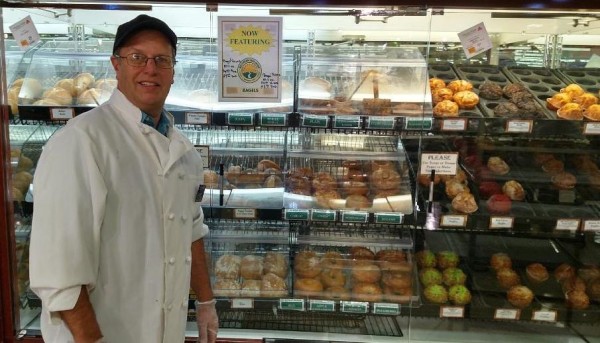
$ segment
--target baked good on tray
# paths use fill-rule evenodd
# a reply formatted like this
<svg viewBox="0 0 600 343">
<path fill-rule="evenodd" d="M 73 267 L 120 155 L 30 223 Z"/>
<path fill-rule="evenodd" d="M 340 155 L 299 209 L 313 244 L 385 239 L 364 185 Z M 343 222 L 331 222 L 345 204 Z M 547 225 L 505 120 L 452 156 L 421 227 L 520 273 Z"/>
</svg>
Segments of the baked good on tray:
<svg viewBox="0 0 600 343">
<path fill-rule="evenodd" d="M 558 109 L 557 112 L 557 116 L 560 118 L 570 120 L 582 120 L 583 118 L 583 110 L 582 106 L 576 103 L 568 103 Z"/>
<path fill-rule="evenodd" d="M 598 103 L 598 98 L 593 94 L 588 92 L 578 96 L 577 96 L 573 98 L 573 102 L 577 103 L 577 104 L 581 105 L 584 109 L 589 107 L 590 106 Z"/>
<path fill-rule="evenodd" d="M 473 85 L 469 82 L 464 80 L 454 80 L 447 84 L 447 88 L 449 88 L 455 93 L 462 91 L 470 91 L 473 89 Z"/>
<path fill-rule="evenodd" d="M 461 213 L 469 214 L 478 211 L 478 205 L 473 196 L 470 192 L 464 191 L 457 194 L 452 201 L 452 208 L 457 211 Z"/>
<path fill-rule="evenodd" d="M 496 271 L 496 276 L 497 280 L 500 286 L 504 288 L 508 289 L 514 286 L 522 284 L 519 275 L 513 269 L 509 268 L 502 268 Z"/>
<path fill-rule="evenodd" d="M 535 284 L 541 283 L 549 279 L 549 274 L 545 266 L 540 263 L 532 263 L 526 266 L 526 273 L 527 279 L 531 282 Z"/>
<path fill-rule="evenodd" d="M 586 119 L 593 121 L 600 121 L 600 105 L 596 104 L 590 106 L 584 110 L 583 115 Z"/>
<path fill-rule="evenodd" d="M 547 98 L 546 103 L 546 105 L 548 109 L 556 111 L 557 110 L 563 106 L 573 101 L 570 95 L 566 93 L 555 93 L 551 98 Z"/>
<path fill-rule="evenodd" d="M 432 90 L 446 87 L 446 84 L 444 80 L 439 78 L 434 77 L 429 79 L 429 85 Z"/>
<path fill-rule="evenodd" d="M 491 172 L 497 175 L 503 175 L 507 174 L 510 170 L 510 168 L 507 164 L 501 157 L 495 156 L 490 156 L 487 162 L 487 166 Z"/>
<path fill-rule="evenodd" d="M 519 201 L 521 201 L 525 199 L 525 192 L 523 188 L 520 183 L 514 180 L 510 180 L 510 181 L 505 182 L 502 188 L 503 192 L 512 200 Z"/>
<path fill-rule="evenodd" d="M 450 100 L 443 100 L 435 105 L 433 109 L 433 112 L 434 116 L 439 117 L 454 117 L 458 116 L 459 106 L 454 102 Z"/>
<path fill-rule="evenodd" d="M 512 268 L 512 260 L 508 254 L 504 253 L 495 253 L 491 256 L 490 261 L 490 266 L 496 271 L 497 271 L 504 268 Z"/>
<path fill-rule="evenodd" d="M 495 214 L 509 214 L 512 206 L 512 201 L 507 195 L 503 194 L 493 194 L 486 202 L 487 208 L 490 213 Z"/>
<path fill-rule="evenodd" d="M 576 84 L 569 84 L 564 88 L 560 90 L 561 93 L 565 93 L 574 98 L 578 96 L 580 96 L 585 93 L 584 89 L 580 86 Z"/>
<path fill-rule="evenodd" d="M 479 86 L 479 96 L 485 99 L 490 100 L 497 100 L 501 99 L 503 94 L 502 89 L 502 87 L 498 84 L 492 81 L 486 80 Z"/>
<path fill-rule="evenodd" d="M 436 104 L 444 100 L 452 100 L 454 93 L 451 89 L 447 88 L 443 87 L 445 88 L 438 88 L 433 90 L 432 93 L 432 99 L 434 104 Z"/>
<path fill-rule="evenodd" d="M 517 116 L 520 112 L 520 111 L 517 105 L 516 105 L 511 102 L 501 102 L 496 106 L 494 107 L 493 112 L 494 110 L 494 115 L 500 117 L 510 117 Z"/>
<path fill-rule="evenodd" d="M 514 306 L 521 309 L 525 308 L 529 306 L 533 300 L 534 295 L 532 291 L 528 287 L 520 285 L 518 285 L 510 288 L 507 293 L 507 298 L 509 302 Z"/>
<path fill-rule="evenodd" d="M 458 91 L 460 92 L 456 92 L 453 96 L 453 99 L 458 105 L 460 109 L 473 109 L 479 102 L 479 96 L 475 93 L 471 91 Z"/>
</svg>

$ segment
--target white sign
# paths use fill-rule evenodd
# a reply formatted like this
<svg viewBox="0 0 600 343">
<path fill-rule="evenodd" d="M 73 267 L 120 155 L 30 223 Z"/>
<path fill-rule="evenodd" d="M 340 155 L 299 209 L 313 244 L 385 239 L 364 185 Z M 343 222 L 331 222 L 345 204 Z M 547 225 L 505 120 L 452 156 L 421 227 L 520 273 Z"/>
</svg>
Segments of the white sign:
<svg viewBox="0 0 600 343">
<path fill-rule="evenodd" d="M 200 154 L 202 162 L 202 167 L 203 169 L 208 168 L 209 164 L 210 152 L 210 147 L 207 145 L 195 145 L 195 147 L 196 151 Z"/>
<path fill-rule="evenodd" d="M 40 37 L 38 32 L 30 16 L 28 16 L 23 19 L 13 24 L 9 28 L 15 40 L 22 50 L 25 50 L 34 45 L 40 41 Z"/>
<path fill-rule="evenodd" d="M 492 43 L 488 33 L 483 22 L 478 24 L 457 34 L 461 42 L 464 51 L 467 58 L 470 58 L 492 48 Z"/>
<path fill-rule="evenodd" d="M 219 80 L 219 101 L 238 102 L 281 102 L 282 84 L 281 72 L 282 60 L 282 17 L 218 17 L 218 44 Z"/>
<path fill-rule="evenodd" d="M 420 174 L 425 174 L 429 175 L 433 169 L 437 175 L 455 175 L 457 171 L 458 153 L 454 152 L 452 153 L 423 153 L 421 156 Z"/>
</svg>

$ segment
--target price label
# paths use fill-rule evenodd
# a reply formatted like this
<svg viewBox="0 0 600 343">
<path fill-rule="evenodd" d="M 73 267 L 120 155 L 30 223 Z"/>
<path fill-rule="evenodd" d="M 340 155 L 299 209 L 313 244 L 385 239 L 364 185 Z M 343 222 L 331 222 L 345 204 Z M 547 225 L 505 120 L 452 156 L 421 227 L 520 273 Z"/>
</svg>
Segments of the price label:
<svg viewBox="0 0 600 343">
<path fill-rule="evenodd" d="M 580 224 L 580 220 L 578 219 L 558 219 L 556 223 L 556 230 L 575 231 L 579 230 L 578 229 Z"/>
<path fill-rule="evenodd" d="M 368 302 L 360 302 L 346 301 L 342 301 L 341 304 L 341 312 L 352 313 L 367 313 L 369 305 Z"/>
<path fill-rule="evenodd" d="M 256 209 L 234 209 L 234 218 L 239 219 L 256 219 L 257 215 L 257 213 Z"/>
<path fill-rule="evenodd" d="M 556 322 L 557 318 L 557 311 L 553 311 L 542 310 L 538 311 L 533 311 L 532 318 L 532 320 L 541 321 L 552 322 Z"/>
<path fill-rule="evenodd" d="M 367 126 L 368 129 L 389 130 L 393 130 L 395 127 L 395 118 L 375 117 L 368 117 Z"/>
<path fill-rule="evenodd" d="M 309 308 L 311 311 L 330 312 L 334 312 L 335 310 L 335 303 L 334 301 L 322 300 L 310 300 L 309 304 Z"/>
<path fill-rule="evenodd" d="M 405 125 L 405 129 L 408 130 L 431 130 L 433 126 L 432 122 L 432 118 L 423 118 L 425 119 L 417 118 L 406 118 Z"/>
<path fill-rule="evenodd" d="M 254 300 L 251 298 L 235 298 L 231 300 L 231 308 L 234 309 L 253 309 L 254 307 Z"/>
<path fill-rule="evenodd" d="M 286 209 L 285 212 L 284 216 L 286 220 L 302 220 L 307 221 L 309 218 L 309 210 L 293 209 Z"/>
<path fill-rule="evenodd" d="M 51 120 L 68 120 L 73 118 L 74 116 L 74 109 L 72 108 L 51 108 L 50 110 Z"/>
<path fill-rule="evenodd" d="M 261 113 L 260 116 L 260 125 L 263 126 L 286 126 L 287 124 L 287 115 L 283 113 Z"/>
<path fill-rule="evenodd" d="M 464 318 L 464 307 L 443 306 L 441 306 L 440 309 L 440 317 L 445 318 Z"/>
<path fill-rule="evenodd" d="M 490 217 L 490 226 L 489 224 L 490 229 L 509 229 L 513 227 L 514 219 L 513 217 Z"/>
<path fill-rule="evenodd" d="M 458 119 L 446 119 L 442 121 L 441 131 L 465 131 L 467 126 L 467 122 L 465 118 L 462 118 Z"/>
<path fill-rule="evenodd" d="M 377 213 L 374 215 L 375 219 L 375 223 L 382 224 L 401 224 L 403 220 L 403 215 L 398 213 Z"/>
<path fill-rule="evenodd" d="M 600 123 L 598 123 L 586 122 L 584 125 L 584 134 L 589 135 L 600 135 Z"/>
<path fill-rule="evenodd" d="M 385 315 L 399 315 L 400 313 L 400 305 L 398 304 L 384 303 L 374 303 L 373 312 L 374 314 Z"/>
<path fill-rule="evenodd" d="M 210 114 L 206 112 L 185 112 L 185 124 L 194 125 L 205 125 L 209 124 L 209 122 Z"/>
<path fill-rule="evenodd" d="M 531 120 L 509 120 L 506 124 L 506 132 L 509 133 L 530 133 L 532 129 L 533 125 L 533 121 Z"/>
<path fill-rule="evenodd" d="M 336 219 L 336 213 L 335 211 L 327 210 L 312 210 L 311 215 L 311 219 L 315 221 L 335 221 Z"/>
<path fill-rule="evenodd" d="M 305 309 L 305 303 L 304 299 L 280 299 L 280 303 L 279 306 L 281 310 L 287 310 L 304 311 Z"/>
<path fill-rule="evenodd" d="M 498 308 L 497 310 L 496 308 L 494 315 L 494 319 L 501 320 L 518 320 L 520 317 L 520 310 L 516 309 Z"/>
<path fill-rule="evenodd" d="M 586 231 L 600 231 L 600 220 L 585 220 L 584 223 L 583 230 Z"/>
<path fill-rule="evenodd" d="M 466 226 L 467 220 L 467 216 L 465 215 L 442 215 L 440 220 L 440 224 L 441 226 L 454 227 L 462 227 Z"/>
<path fill-rule="evenodd" d="M 359 116 L 335 116 L 334 119 L 334 128 L 361 128 L 360 123 L 361 117 Z"/>
<path fill-rule="evenodd" d="M 228 125 L 253 125 L 254 123 L 254 114 L 252 113 L 230 113 L 227 117 L 227 121 Z"/>
<path fill-rule="evenodd" d="M 305 115 L 302 120 L 302 126 L 308 127 L 321 128 L 327 128 L 328 126 L 329 121 L 329 117 L 327 116 Z"/>
<path fill-rule="evenodd" d="M 368 220 L 368 212 L 352 211 L 344 211 L 343 213 L 342 211 L 342 216 L 341 221 L 344 222 L 362 223 L 366 223 Z"/>
</svg>

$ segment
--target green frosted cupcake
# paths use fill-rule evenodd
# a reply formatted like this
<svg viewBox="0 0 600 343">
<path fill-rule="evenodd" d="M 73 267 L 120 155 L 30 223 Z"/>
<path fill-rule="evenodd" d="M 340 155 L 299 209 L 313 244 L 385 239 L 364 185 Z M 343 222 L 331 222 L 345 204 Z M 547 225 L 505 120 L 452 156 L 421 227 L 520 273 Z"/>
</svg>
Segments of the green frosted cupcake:
<svg viewBox="0 0 600 343">
<path fill-rule="evenodd" d="M 426 269 L 422 269 L 419 273 L 419 280 L 420 278 L 422 284 L 426 287 L 432 285 L 438 285 L 442 283 L 442 273 L 436 269 L 434 268 L 424 268 Z"/>
<path fill-rule="evenodd" d="M 434 303 L 441 304 L 446 303 L 448 300 L 448 295 L 447 291 L 445 287 L 441 285 L 432 285 L 427 287 L 426 287 L 424 291 L 424 295 L 427 300 Z"/>
<path fill-rule="evenodd" d="M 448 287 L 456 285 L 464 285 L 466 281 L 467 276 L 466 275 L 461 269 L 452 267 L 444 270 L 442 274 L 443 282 Z"/>
<path fill-rule="evenodd" d="M 448 292 L 450 300 L 453 304 L 458 305 L 465 305 L 471 302 L 471 298 L 472 298 L 470 291 L 463 285 L 455 285 L 451 287 L 450 288 Z"/>
</svg>

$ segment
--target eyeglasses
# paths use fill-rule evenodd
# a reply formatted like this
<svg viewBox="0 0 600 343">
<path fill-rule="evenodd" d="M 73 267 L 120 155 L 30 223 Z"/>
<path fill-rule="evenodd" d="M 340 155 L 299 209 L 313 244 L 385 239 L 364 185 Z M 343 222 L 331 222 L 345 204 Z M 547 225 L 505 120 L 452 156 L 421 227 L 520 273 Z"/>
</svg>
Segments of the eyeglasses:
<svg viewBox="0 0 600 343">
<path fill-rule="evenodd" d="M 173 68 L 176 62 L 178 62 L 169 56 L 156 56 L 151 58 L 142 54 L 136 53 L 132 53 L 125 56 L 121 56 L 117 54 L 114 54 L 115 57 L 120 58 L 124 58 L 130 66 L 137 67 L 143 67 L 147 65 L 149 59 L 153 59 L 157 67 L 164 69 L 169 69 Z"/>
</svg>

